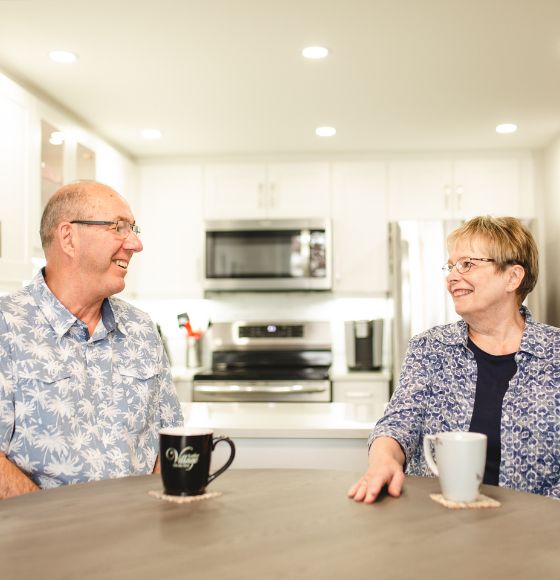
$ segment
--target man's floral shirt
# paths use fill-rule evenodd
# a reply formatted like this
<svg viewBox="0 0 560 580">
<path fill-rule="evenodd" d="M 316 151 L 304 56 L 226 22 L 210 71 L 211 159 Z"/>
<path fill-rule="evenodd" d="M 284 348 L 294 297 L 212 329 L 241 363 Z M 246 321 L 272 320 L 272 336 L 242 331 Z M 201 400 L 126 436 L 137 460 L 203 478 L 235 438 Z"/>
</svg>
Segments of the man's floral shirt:
<svg viewBox="0 0 560 580">
<path fill-rule="evenodd" d="M 148 315 L 119 299 L 111 298 L 105 300 L 102 307 L 102 317 L 91 338 L 85 324 L 68 311 L 49 290 L 40 271 L 29 285 L 14 294 L 0 298 L 0 451 L 36 483 L 43 488 L 101 479 L 151 473 L 158 453 L 158 431 L 162 427 L 183 425 L 183 418 L 159 335 Z"/>
</svg>

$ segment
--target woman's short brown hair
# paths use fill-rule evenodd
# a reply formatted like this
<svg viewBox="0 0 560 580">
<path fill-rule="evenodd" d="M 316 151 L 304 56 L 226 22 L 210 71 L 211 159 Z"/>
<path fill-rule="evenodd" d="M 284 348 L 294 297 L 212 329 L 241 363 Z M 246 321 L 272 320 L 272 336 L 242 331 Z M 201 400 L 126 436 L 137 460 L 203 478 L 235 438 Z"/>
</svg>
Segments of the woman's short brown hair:
<svg viewBox="0 0 560 580">
<path fill-rule="evenodd" d="M 460 238 L 469 240 L 480 238 L 489 244 L 489 257 L 496 261 L 495 266 L 498 271 L 504 271 L 509 266 L 515 264 L 521 265 L 526 273 L 517 291 L 519 305 L 535 287 L 538 277 L 539 266 L 538 261 L 538 251 L 534 237 L 528 229 L 519 219 L 511 217 L 502 217 L 480 216 L 472 218 L 450 234 L 448 238 L 448 246 L 454 246 Z"/>
</svg>

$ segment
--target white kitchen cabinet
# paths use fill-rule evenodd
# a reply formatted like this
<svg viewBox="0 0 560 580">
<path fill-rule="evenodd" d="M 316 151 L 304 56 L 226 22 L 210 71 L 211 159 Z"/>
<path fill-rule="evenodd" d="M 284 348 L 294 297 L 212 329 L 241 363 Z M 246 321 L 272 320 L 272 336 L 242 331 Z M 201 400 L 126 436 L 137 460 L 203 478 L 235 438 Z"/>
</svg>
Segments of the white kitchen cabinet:
<svg viewBox="0 0 560 580">
<path fill-rule="evenodd" d="M 267 211 L 267 217 L 282 218 L 330 218 L 330 168 L 328 163 L 318 163 L 276 163 L 267 165 L 267 185 L 269 193 Z"/>
<path fill-rule="evenodd" d="M 483 157 L 444 159 L 401 160 L 389 162 L 390 220 L 425 219 L 467 219 L 476 215 L 509 215 L 521 217 L 532 217 L 532 202 L 534 194 L 532 183 L 531 160 L 525 155 L 506 157 Z"/>
<path fill-rule="evenodd" d="M 358 377 L 335 379 L 333 382 L 333 402 L 338 403 L 344 403 L 353 406 L 352 413 L 356 420 L 361 421 L 373 421 L 383 415 L 384 409 L 390 398 L 390 381 L 384 374 L 380 374 L 379 377 L 374 377 L 371 372 L 368 377 L 362 379 Z"/>
<path fill-rule="evenodd" d="M 388 292 L 388 282 L 387 215 L 388 211 L 386 167 L 385 162 L 346 162 L 333 164 L 333 218 L 333 247 L 334 251 L 333 270 L 333 288 L 335 292 L 361 294 L 373 294 Z"/>
<path fill-rule="evenodd" d="M 450 162 L 445 160 L 402 160 L 389 162 L 389 184 L 390 200 L 389 213 L 391 221 L 398 220 L 437 219 L 451 217 L 452 193 L 452 166 Z"/>
<path fill-rule="evenodd" d="M 136 295 L 141 298 L 174 298 L 181 299 L 202 297 L 202 261 L 203 243 L 202 220 L 202 167 L 195 165 L 173 165 L 161 164 L 139 166 L 139 192 L 138 209 L 135 210 L 137 222 L 141 228 L 141 239 L 145 249 L 133 259 L 133 267 L 137 268 Z"/>
<path fill-rule="evenodd" d="M 457 216 L 466 219 L 478 215 L 508 215 L 521 217 L 521 206 L 520 202 L 522 194 L 521 185 L 521 165 L 518 159 L 496 159 L 456 160 L 453 164 L 454 187 L 455 195 L 454 200 L 455 204 L 454 211 Z"/>
<path fill-rule="evenodd" d="M 12 290 L 18 288 L 24 280 L 31 278 L 31 251 L 30 220 L 32 213 L 31 179 L 32 171 L 31 165 L 32 153 L 31 124 L 31 102 L 28 95 L 16 85 L 0 74 L 0 290 Z"/>
<path fill-rule="evenodd" d="M 330 217 L 330 172 L 328 163 L 272 163 L 268 164 L 248 163 L 232 163 L 228 164 L 210 164 L 205 167 L 204 208 L 205 219 L 277 219 Z"/>
</svg>

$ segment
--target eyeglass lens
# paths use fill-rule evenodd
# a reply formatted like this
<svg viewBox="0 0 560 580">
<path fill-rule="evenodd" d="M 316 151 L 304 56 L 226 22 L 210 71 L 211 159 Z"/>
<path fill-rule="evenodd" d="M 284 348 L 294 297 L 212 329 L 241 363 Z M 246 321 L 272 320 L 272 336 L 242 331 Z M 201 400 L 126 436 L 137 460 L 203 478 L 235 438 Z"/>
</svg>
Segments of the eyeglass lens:
<svg viewBox="0 0 560 580">
<path fill-rule="evenodd" d="M 446 275 L 450 273 L 453 269 L 455 267 L 459 273 L 465 273 L 469 271 L 472 265 L 472 262 L 468 260 L 460 260 L 453 264 L 449 263 L 444 265 L 443 271 Z"/>
<path fill-rule="evenodd" d="M 125 237 L 129 235 L 132 230 L 137 236 L 140 232 L 139 228 L 136 224 L 132 224 L 125 220 L 118 220 L 116 227 L 116 231 L 118 235 Z"/>
</svg>

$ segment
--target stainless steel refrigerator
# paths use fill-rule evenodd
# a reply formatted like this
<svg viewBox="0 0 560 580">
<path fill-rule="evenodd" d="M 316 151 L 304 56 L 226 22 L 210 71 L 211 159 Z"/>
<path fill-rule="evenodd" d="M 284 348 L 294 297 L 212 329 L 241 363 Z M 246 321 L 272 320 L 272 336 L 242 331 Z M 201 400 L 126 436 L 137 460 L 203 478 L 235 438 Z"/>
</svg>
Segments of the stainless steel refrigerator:
<svg viewBox="0 0 560 580">
<path fill-rule="evenodd" d="M 389 228 L 390 275 L 391 291 L 394 304 L 394 323 L 392 336 L 393 350 L 393 386 L 398 385 L 400 369 L 409 341 L 411 337 L 436 325 L 448 323 L 460 319 L 455 312 L 453 302 L 446 290 L 445 277 L 441 269 L 448 259 L 446 237 L 463 222 L 456 220 L 436 221 L 402 221 L 390 223 Z M 536 319 L 539 315 L 538 292 L 534 291 L 528 296 L 527 305 Z M 536 220 L 529 220 L 524 222 L 536 237 Z"/>
</svg>

